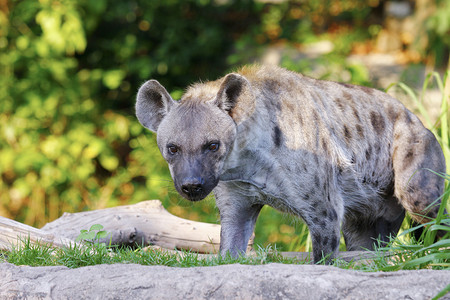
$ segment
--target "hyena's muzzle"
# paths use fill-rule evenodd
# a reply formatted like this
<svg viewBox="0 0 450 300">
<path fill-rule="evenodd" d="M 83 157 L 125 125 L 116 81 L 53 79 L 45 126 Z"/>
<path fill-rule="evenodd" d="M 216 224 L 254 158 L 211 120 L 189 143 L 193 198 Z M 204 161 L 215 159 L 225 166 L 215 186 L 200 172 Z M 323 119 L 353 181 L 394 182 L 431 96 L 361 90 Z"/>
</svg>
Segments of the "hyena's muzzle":
<svg viewBox="0 0 450 300">
<path fill-rule="evenodd" d="M 219 179 L 216 175 L 211 166 L 208 166 L 202 158 L 193 158 L 189 159 L 184 159 L 171 166 L 170 169 L 176 190 L 185 198 L 191 201 L 198 201 L 204 199 L 215 188 L 218 183 Z"/>
</svg>

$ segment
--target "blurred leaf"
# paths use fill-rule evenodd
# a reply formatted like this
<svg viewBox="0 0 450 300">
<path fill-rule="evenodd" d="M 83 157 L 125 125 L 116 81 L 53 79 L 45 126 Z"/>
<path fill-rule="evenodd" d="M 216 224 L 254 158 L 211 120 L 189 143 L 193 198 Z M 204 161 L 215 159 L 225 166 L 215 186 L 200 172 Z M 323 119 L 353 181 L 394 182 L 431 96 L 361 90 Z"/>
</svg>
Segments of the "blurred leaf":
<svg viewBox="0 0 450 300">
<path fill-rule="evenodd" d="M 118 157 L 110 155 L 106 155 L 102 154 L 103 155 L 100 155 L 99 159 L 102 166 L 109 171 L 113 171 L 118 167 L 119 163 Z"/>
<path fill-rule="evenodd" d="M 125 72 L 121 70 L 111 70 L 113 71 L 108 71 L 104 73 L 103 78 L 103 83 L 106 84 L 104 85 L 110 89 L 114 89 L 118 88 L 121 82 L 125 76 Z"/>
<path fill-rule="evenodd" d="M 98 231 L 104 228 L 103 227 L 101 224 L 95 224 L 91 226 L 89 230 L 90 231 Z"/>
<path fill-rule="evenodd" d="M 87 147 L 87 148 L 84 149 L 83 154 L 84 157 L 90 159 L 92 159 L 96 157 L 101 153 L 104 148 L 104 144 L 103 141 L 99 140 L 92 140 Z"/>
</svg>

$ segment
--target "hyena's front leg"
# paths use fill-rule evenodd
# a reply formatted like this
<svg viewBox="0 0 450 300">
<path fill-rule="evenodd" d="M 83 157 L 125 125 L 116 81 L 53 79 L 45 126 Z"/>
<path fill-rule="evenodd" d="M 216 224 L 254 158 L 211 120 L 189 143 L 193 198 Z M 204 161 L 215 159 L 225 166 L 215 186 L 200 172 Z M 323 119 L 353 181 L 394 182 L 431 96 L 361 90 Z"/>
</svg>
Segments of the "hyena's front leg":
<svg viewBox="0 0 450 300">
<path fill-rule="evenodd" d="M 255 202 L 255 196 L 250 196 L 243 191 L 239 192 L 241 189 L 229 188 L 229 185 L 234 183 L 219 183 L 214 192 L 216 199 L 216 203 L 220 213 L 221 225 L 220 256 L 221 254 L 224 258 L 229 253 L 233 258 L 245 254 L 249 240 L 253 232 L 256 221 L 260 211 L 263 205 L 259 204 Z"/>
<path fill-rule="evenodd" d="M 309 228 L 312 241 L 314 263 L 319 263 L 324 257 L 326 265 L 332 262 L 330 261 L 337 256 L 340 238 L 340 219 L 335 209 L 331 206 L 320 210 L 316 210 L 305 213 L 303 217 Z"/>
</svg>

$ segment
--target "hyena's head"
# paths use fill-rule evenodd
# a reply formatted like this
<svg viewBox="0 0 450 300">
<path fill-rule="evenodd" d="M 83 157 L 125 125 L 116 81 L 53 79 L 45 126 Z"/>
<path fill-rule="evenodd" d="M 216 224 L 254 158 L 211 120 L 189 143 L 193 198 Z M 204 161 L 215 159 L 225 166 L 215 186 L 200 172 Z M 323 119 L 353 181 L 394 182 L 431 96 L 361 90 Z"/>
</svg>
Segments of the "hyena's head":
<svg viewBox="0 0 450 300">
<path fill-rule="evenodd" d="M 201 200 L 207 196 L 218 183 L 227 154 L 233 146 L 236 135 L 236 117 L 235 110 L 242 110 L 238 104 L 241 97 L 248 97 L 248 81 L 243 77 L 237 74 L 230 74 L 215 86 L 210 84 L 201 84 L 196 86 L 197 91 L 188 97 L 184 96 L 181 102 L 174 101 L 164 87 L 155 80 L 148 81 L 139 89 L 136 105 L 136 115 L 141 124 L 148 129 L 157 133 L 157 144 L 163 156 L 167 162 L 177 191 L 184 197 L 192 201 Z M 202 96 L 207 99 L 191 99 Z"/>
</svg>

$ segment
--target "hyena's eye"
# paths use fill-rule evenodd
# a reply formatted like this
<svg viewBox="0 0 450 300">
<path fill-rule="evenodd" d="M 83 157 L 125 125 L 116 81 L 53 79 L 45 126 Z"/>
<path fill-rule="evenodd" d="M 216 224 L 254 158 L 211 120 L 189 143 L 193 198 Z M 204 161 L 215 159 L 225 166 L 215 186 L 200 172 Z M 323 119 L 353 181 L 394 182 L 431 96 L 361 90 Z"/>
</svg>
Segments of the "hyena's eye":
<svg viewBox="0 0 450 300">
<path fill-rule="evenodd" d="M 167 148 L 169 153 L 172 155 L 176 154 L 179 150 L 177 146 L 173 145 L 168 145 Z"/>
<path fill-rule="evenodd" d="M 213 142 L 208 145 L 208 150 L 215 152 L 216 151 L 219 149 L 219 145 L 221 145 L 217 142 Z"/>
</svg>

